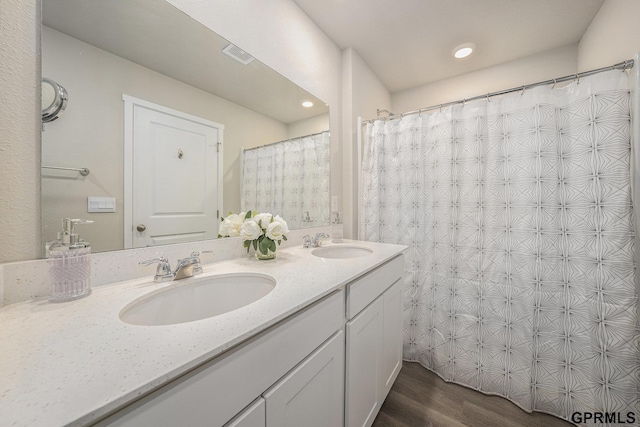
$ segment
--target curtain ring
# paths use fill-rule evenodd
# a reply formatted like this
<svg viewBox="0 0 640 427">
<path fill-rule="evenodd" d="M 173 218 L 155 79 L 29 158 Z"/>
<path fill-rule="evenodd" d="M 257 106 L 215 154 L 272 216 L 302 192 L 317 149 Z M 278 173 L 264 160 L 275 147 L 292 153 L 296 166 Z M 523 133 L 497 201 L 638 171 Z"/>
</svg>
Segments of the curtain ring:
<svg viewBox="0 0 640 427">
<path fill-rule="evenodd" d="M 442 108 L 443 106 L 444 105 L 440 104 L 439 109 L 440 112 L 442 112 Z"/>
<path fill-rule="evenodd" d="M 487 102 L 491 102 L 490 96 L 489 93 L 486 95 Z"/>
<path fill-rule="evenodd" d="M 556 85 L 557 81 L 557 80 L 555 77 L 553 80 L 553 84 L 552 89 L 554 89 Z"/>
<path fill-rule="evenodd" d="M 467 106 L 466 105 L 466 98 L 463 98 L 463 107 Z"/>
<path fill-rule="evenodd" d="M 580 84 L 580 78 L 578 74 L 575 74 L 576 84 Z"/>
<path fill-rule="evenodd" d="M 522 90 L 520 94 L 522 96 L 524 93 L 526 88 L 524 84 L 522 87 Z"/>
<path fill-rule="evenodd" d="M 624 73 L 627 68 L 628 64 L 628 60 L 625 60 L 624 63 L 624 65 L 622 69 L 622 73 L 623 71 Z"/>
</svg>

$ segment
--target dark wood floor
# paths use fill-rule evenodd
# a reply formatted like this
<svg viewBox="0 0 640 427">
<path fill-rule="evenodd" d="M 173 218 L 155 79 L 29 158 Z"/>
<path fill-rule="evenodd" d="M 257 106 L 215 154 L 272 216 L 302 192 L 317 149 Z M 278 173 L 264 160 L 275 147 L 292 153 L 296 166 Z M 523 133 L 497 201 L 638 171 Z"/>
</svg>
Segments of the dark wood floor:
<svg viewBox="0 0 640 427">
<path fill-rule="evenodd" d="M 439 377 L 416 363 L 404 362 L 403 367 L 397 379 L 372 426 L 375 427 L 496 427 L 574 427 L 574 425 L 550 415 L 537 413 L 528 414 L 506 399 L 496 396 L 489 396 L 459 385 L 445 382 Z"/>
</svg>

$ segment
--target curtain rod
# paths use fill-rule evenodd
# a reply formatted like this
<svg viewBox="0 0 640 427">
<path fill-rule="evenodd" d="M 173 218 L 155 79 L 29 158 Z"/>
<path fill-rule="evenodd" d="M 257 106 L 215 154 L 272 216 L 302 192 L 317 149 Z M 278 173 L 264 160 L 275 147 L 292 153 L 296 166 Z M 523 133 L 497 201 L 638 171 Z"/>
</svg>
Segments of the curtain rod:
<svg viewBox="0 0 640 427">
<path fill-rule="evenodd" d="M 495 92 L 464 99 L 431 106 L 407 112 L 395 114 L 390 114 L 385 117 L 379 117 L 375 119 L 370 119 L 362 122 L 362 124 L 370 123 L 379 120 L 385 121 L 403 117 L 408 115 L 417 114 L 427 111 L 438 109 L 448 106 L 459 104 L 464 104 L 471 101 L 482 99 L 488 99 L 492 97 L 520 91 L 523 92 L 528 89 L 540 86 L 553 85 L 571 80 L 575 80 L 579 83 L 580 78 L 590 76 L 598 73 L 618 69 L 625 70 L 634 67 L 634 60 L 630 59 L 610 66 L 592 70 L 553 79 Z M 378 110 L 378 114 L 381 112 L 389 112 L 386 110 Z"/>
<path fill-rule="evenodd" d="M 308 135 L 297 136 L 294 138 L 284 139 L 281 141 L 271 142 L 273 143 L 257 146 L 259 147 L 247 148 L 243 148 L 242 151 L 244 153 L 248 151 L 255 150 L 259 148 L 269 147 L 269 146 L 278 144 L 282 144 L 283 142 L 292 141 L 295 139 L 298 139 L 307 138 L 311 136 L 321 135 L 324 133 L 329 133 L 328 129 L 321 132 L 311 133 Z"/>
</svg>

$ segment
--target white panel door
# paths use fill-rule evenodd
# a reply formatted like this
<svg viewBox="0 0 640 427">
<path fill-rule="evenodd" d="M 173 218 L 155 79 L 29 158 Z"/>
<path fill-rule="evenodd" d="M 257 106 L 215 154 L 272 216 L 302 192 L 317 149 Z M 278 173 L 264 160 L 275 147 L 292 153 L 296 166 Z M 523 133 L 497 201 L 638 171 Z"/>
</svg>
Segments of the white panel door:
<svg viewBox="0 0 640 427">
<path fill-rule="evenodd" d="M 366 427 L 371 426 L 382 404 L 382 399 L 380 372 L 381 367 L 382 341 L 383 298 L 379 297 L 370 305 L 347 323 L 346 335 L 347 339 L 346 346 L 346 427 Z"/>
<path fill-rule="evenodd" d="M 381 374 L 380 378 L 382 382 L 381 387 L 382 396 L 380 401 L 384 401 L 397 377 L 402 367 L 402 340 L 403 336 L 402 313 L 402 284 L 403 280 L 399 279 L 396 283 L 387 290 L 383 295 L 383 338 Z"/>
<path fill-rule="evenodd" d="M 263 395 L 266 400 L 266 411 L 267 427 L 343 427 L 344 419 L 344 333 L 339 331 L 286 376 Z"/>
<path fill-rule="evenodd" d="M 218 144 L 222 139 L 222 126 L 217 124 L 189 116 L 182 117 L 168 109 L 161 111 L 141 105 L 133 105 L 133 126 L 132 133 L 133 143 L 132 180 L 133 210 L 132 214 L 133 248 L 216 238 L 218 228 L 217 216 L 220 187 L 218 180 Z"/>
</svg>

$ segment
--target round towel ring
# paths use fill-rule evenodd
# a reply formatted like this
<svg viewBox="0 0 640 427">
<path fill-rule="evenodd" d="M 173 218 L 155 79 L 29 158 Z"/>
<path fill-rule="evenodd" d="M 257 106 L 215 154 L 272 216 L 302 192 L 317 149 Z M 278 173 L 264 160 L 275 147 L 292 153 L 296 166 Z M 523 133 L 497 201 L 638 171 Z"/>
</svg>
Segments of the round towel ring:
<svg viewBox="0 0 640 427">
<path fill-rule="evenodd" d="M 41 98 L 42 112 L 42 122 L 45 123 L 51 122 L 57 119 L 64 111 L 68 102 L 68 94 L 66 89 L 51 79 L 46 78 L 42 78 L 41 90 L 42 92 Z"/>
</svg>

